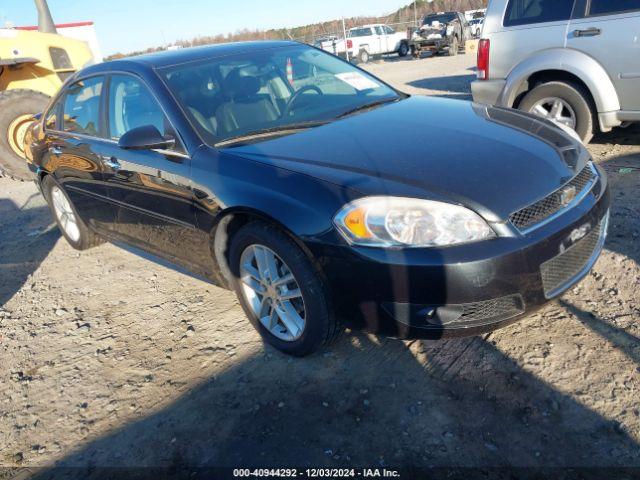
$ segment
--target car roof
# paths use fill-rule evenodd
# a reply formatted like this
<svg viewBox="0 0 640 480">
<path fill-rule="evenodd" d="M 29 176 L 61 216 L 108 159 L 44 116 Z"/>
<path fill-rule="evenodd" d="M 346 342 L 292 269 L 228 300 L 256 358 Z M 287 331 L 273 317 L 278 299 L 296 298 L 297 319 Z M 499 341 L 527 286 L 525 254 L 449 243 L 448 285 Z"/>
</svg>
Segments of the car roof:
<svg viewBox="0 0 640 480">
<path fill-rule="evenodd" d="M 296 46 L 302 44 L 292 41 L 254 41 L 250 42 L 241 42 L 218 44 L 187 48 L 128 57 L 116 60 L 101 63 L 86 68 L 79 73 L 83 76 L 90 74 L 105 73 L 115 70 L 124 70 L 144 68 L 157 69 L 195 61 L 218 58 L 253 51 L 270 49 L 288 46 Z"/>
</svg>

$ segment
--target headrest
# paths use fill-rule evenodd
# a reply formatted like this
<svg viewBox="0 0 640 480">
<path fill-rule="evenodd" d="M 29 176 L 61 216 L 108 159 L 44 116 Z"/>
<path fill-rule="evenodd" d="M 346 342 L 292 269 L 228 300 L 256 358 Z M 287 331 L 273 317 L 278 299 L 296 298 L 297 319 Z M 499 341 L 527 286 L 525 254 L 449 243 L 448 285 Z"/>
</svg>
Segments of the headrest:
<svg viewBox="0 0 640 480">
<path fill-rule="evenodd" d="M 259 92 L 261 85 L 259 78 L 254 76 L 241 75 L 240 71 L 237 69 L 229 73 L 225 81 L 225 83 L 227 94 L 235 100 L 240 100 L 254 95 Z"/>
</svg>

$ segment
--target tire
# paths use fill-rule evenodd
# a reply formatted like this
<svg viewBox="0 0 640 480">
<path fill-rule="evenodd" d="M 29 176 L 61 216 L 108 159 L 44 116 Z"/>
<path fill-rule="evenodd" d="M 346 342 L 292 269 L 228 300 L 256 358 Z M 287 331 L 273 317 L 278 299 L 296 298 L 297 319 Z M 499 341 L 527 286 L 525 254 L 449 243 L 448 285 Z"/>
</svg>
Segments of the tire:
<svg viewBox="0 0 640 480">
<path fill-rule="evenodd" d="M 70 245 L 77 250 L 83 251 L 98 246 L 105 242 L 101 237 L 87 227 L 78 214 L 76 209 L 63 187 L 48 174 L 42 181 L 42 190 L 51 210 L 53 216 L 61 232 Z M 75 217 L 75 222 L 77 226 L 77 235 L 72 232 L 63 223 L 54 203 L 54 192 L 59 192 L 67 201 L 71 211 Z"/>
<path fill-rule="evenodd" d="M 575 127 L 574 129 L 585 144 L 589 143 L 593 137 L 595 129 L 595 110 L 592 106 L 589 93 L 581 86 L 573 83 L 557 81 L 545 83 L 537 86 L 524 96 L 518 107 L 521 110 L 541 116 L 535 108 L 538 103 L 546 99 L 551 99 L 556 98 L 560 99 L 571 107 L 572 113 L 575 117 Z"/>
<path fill-rule="evenodd" d="M 370 56 L 368 51 L 364 49 L 360 51 L 358 55 L 358 62 L 364 64 L 368 63 L 370 59 Z"/>
<path fill-rule="evenodd" d="M 28 168 L 26 158 L 21 150 L 23 148 L 24 130 L 31 121 L 29 117 L 43 111 L 49 103 L 49 96 L 30 90 L 12 90 L 0 92 L 0 174 L 19 181 L 30 181 L 34 179 L 33 175 Z"/>
<path fill-rule="evenodd" d="M 401 43 L 399 47 L 398 52 L 399 57 L 405 57 L 407 56 L 409 52 L 409 48 L 407 44 L 408 43 L 402 42 Z"/>
<path fill-rule="evenodd" d="M 458 37 L 454 36 L 449 47 L 448 54 L 450 56 L 457 56 L 459 51 L 459 46 Z"/>
<path fill-rule="evenodd" d="M 326 289 L 319 273 L 305 254 L 290 238 L 277 228 L 262 222 L 252 222 L 241 228 L 232 238 L 229 256 L 229 264 L 232 274 L 232 284 L 242 307 L 250 321 L 265 341 L 277 349 L 287 354 L 300 357 L 312 354 L 320 348 L 334 341 L 339 335 L 342 329 L 331 310 Z M 248 271 L 245 266 L 252 257 L 252 253 L 256 247 L 269 251 L 276 256 L 278 276 L 288 271 L 293 275 L 293 291 L 301 292 L 301 298 L 296 298 L 296 308 L 302 308 L 304 325 L 297 337 L 293 338 L 290 330 L 284 328 L 284 323 L 278 315 L 275 322 L 276 326 L 271 330 L 261 322 L 256 311 L 263 307 L 266 297 L 273 295 L 273 290 L 265 295 L 253 295 L 257 292 L 245 283 Z M 271 308 L 271 299 L 266 300 L 265 321 L 278 311 Z M 257 262 L 251 264 L 253 273 L 249 276 L 255 278 L 259 274 Z M 264 280 L 259 280 L 259 288 L 266 289 Z M 282 336 L 287 336 L 291 338 L 279 338 L 273 331 Z M 268 273 L 260 278 L 272 276 Z M 285 288 L 292 288 L 290 283 Z"/>
</svg>

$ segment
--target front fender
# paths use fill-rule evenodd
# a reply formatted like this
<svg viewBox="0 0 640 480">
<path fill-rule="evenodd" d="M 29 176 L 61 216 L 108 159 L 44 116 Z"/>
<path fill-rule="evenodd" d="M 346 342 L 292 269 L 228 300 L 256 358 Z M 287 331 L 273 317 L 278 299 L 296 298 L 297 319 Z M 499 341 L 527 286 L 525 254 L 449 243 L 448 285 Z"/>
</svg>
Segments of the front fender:
<svg viewBox="0 0 640 480">
<path fill-rule="evenodd" d="M 553 48 L 536 53 L 518 64 L 507 76 L 506 84 L 498 100 L 499 105 L 509 107 L 513 106 L 519 93 L 523 92 L 523 87 L 532 75 L 544 71 L 564 71 L 574 75 L 584 82 L 592 95 L 596 105 L 598 113 L 614 112 L 620 110 L 620 102 L 614 86 L 605 69 L 593 58 L 579 51 L 566 48 Z"/>
</svg>

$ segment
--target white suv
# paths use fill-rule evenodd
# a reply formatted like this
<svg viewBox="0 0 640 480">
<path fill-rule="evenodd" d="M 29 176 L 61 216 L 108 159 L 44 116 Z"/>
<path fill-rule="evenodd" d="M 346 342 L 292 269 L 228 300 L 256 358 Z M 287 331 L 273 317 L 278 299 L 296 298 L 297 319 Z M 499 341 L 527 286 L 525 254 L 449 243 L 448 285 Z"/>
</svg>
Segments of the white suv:
<svg viewBox="0 0 640 480">
<path fill-rule="evenodd" d="M 640 121 L 640 0 L 490 0 L 478 53 L 478 80 L 472 83 L 473 98 L 477 102 L 517 108 L 543 116 L 574 129 L 585 142 L 590 141 L 596 128 L 606 132 L 627 122 Z"/>
</svg>

